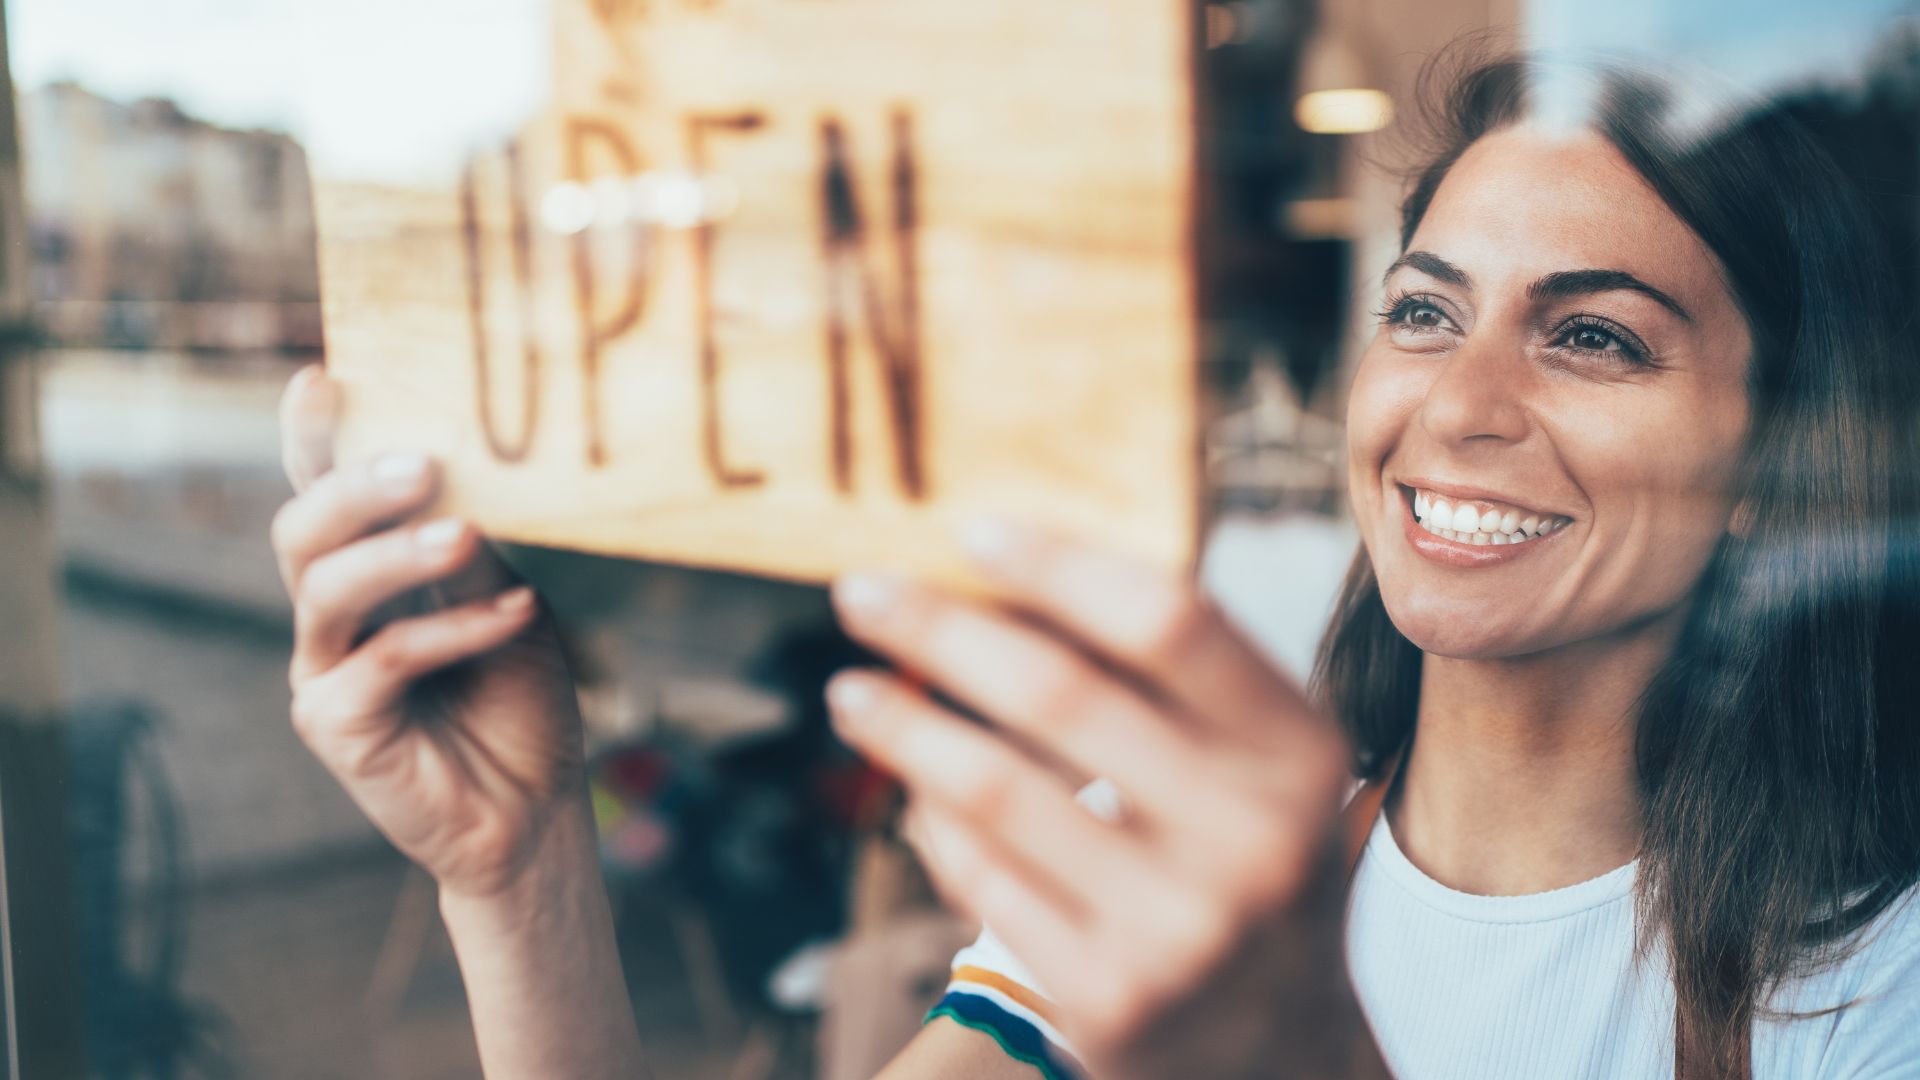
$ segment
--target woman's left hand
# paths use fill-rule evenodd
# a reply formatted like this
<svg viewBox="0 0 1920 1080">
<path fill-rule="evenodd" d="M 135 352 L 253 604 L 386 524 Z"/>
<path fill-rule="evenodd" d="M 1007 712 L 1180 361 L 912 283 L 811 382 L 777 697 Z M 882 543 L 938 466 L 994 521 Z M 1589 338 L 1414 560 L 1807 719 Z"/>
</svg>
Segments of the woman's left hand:
<svg viewBox="0 0 1920 1080">
<path fill-rule="evenodd" d="M 910 832 L 943 894 L 987 923 L 1041 982 L 1069 1039 L 1098 1079 L 1385 1076 L 1344 971 L 1342 924 L 1346 883 L 1336 841 L 1339 806 L 1351 780 L 1343 735 L 1188 583 L 1106 553 L 997 523 L 969 530 L 968 547 L 997 592 L 996 602 L 967 599 L 899 578 L 854 574 L 838 583 L 835 600 L 849 633 L 989 721 L 980 725 L 932 699 L 910 680 L 876 671 L 842 672 L 828 693 L 840 733 L 904 784 L 912 800 Z M 1075 789 L 1096 776 L 1113 782 L 1124 801 L 1118 822 L 1101 821 L 1075 801 Z"/>
</svg>

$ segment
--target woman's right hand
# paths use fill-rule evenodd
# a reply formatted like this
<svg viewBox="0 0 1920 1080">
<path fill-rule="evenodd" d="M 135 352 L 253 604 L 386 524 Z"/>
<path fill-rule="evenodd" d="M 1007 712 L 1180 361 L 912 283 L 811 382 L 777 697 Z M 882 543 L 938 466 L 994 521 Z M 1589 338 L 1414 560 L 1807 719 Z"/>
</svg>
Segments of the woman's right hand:
<svg viewBox="0 0 1920 1080">
<path fill-rule="evenodd" d="M 443 893 L 480 899 L 502 893 L 520 879 L 550 827 L 582 812 L 583 742 L 575 690 L 552 624 L 530 588 L 518 584 L 471 526 L 454 519 L 411 521 L 431 500 L 440 482 L 436 464 L 422 457 L 396 454 L 338 470 L 332 468 L 332 437 L 338 390 L 317 365 L 295 375 L 281 406 L 284 463 L 297 494 L 277 515 L 271 533 L 279 567 L 294 604 L 295 642 L 291 667 L 292 725 L 384 835 L 439 882 Z M 379 621 L 400 605 L 404 616 Z"/>
</svg>

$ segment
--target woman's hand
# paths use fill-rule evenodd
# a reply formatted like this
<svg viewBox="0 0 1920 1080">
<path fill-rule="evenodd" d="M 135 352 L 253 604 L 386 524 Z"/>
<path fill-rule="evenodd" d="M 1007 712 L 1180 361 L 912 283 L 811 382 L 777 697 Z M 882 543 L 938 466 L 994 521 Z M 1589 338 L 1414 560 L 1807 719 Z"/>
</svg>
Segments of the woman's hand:
<svg viewBox="0 0 1920 1080">
<path fill-rule="evenodd" d="M 553 628 L 530 589 L 517 583 L 469 526 L 454 520 L 406 523 L 430 502 L 439 479 L 431 461 L 391 455 L 351 469 L 331 469 L 335 387 L 313 366 L 296 375 L 281 403 L 286 472 L 299 493 L 275 518 L 272 541 L 295 608 L 292 718 L 298 733 L 385 835 L 440 885 L 440 907 L 463 973 L 485 1074 L 522 1080 L 634 1080 L 648 1075 L 627 995 L 584 791 L 582 727 L 572 682 Z"/>
<path fill-rule="evenodd" d="M 337 390 L 315 366 L 293 379 L 282 400 L 283 460 L 298 494 L 281 509 L 272 527 L 273 546 L 295 609 L 292 720 L 299 735 L 385 835 L 451 893 L 479 899 L 513 885 L 556 820 L 581 813 L 582 734 L 573 685 L 551 626 L 530 589 L 516 584 L 470 526 L 453 519 L 411 523 L 437 490 L 437 469 L 426 458 L 398 454 L 346 469 L 332 470 L 332 432 Z"/>
<path fill-rule="evenodd" d="M 1345 975 L 1342 927 L 1346 881 L 1335 841 L 1339 805 L 1350 780 L 1343 736 L 1187 583 L 1099 552 L 996 524 L 975 529 L 967 539 L 1003 603 L 966 600 L 898 579 L 857 574 L 840 582 L 835 598 L 849 632 L 991 722 L 987 727 L 966 720 L 901 678 L 864 670 L 837 676 L 829 695 L 841 734 L 904 782 L 912 797 L 910 831 L 944 894 L 986 922 L 1035 975 L 1059 1010 L 1062 1026 L 1098 1079 L 1385 1076 Z M 1118 822 L 1100 821 L 1075 802 L 1075 789 L 1094 776 L 1112 781 L 1124 800 Z"/>
</svg>

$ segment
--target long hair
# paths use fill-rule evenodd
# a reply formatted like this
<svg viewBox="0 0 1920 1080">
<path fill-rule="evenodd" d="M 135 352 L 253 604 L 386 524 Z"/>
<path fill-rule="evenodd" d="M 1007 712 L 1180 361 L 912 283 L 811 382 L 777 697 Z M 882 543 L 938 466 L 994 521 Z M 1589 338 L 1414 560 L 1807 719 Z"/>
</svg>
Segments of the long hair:
<svg viewBox="0 0 1920 1080">
<path fill-rule="evenodd" d="M 1915 611 L 1913 370 L 1895 277 L 1862 204 L 1826 153 L 1781 108 L 1755 107 L 1702 131 L 1682 131 L 1660 86 L 1643 75 L 1606 74 L 1587 123 L 1607 138 L 1717 257 L 1754 340 L 1748 389 L 1754 420 L 1737 479 L 1745 526 L 1724 537 L 1696 588 L 1674 652 L 1640 699 L 1636 753 L 1644 826 L 1635 901 L 1642 949 L 1667 948 L 1676 991 L 1677 1059 L 1687 1080 L 1748 1074 L 1752 1025 L 1781 981 L 1843 957 L 1864 927 L 1920 876 L 1920 664 L 1906 654 L 1920 644 Z M 1418 705 L 1422 653 L 1391 624 L 1363 548 L 1348 574 L 1316 666 L 1315 686 L 1348 728 L 1361 775 L 1373 777 L 1409 743 Z M 1525 117 L 1544 68 L 1521 59 L 1477 64 L 1427 103 L 1439 139 L 1401 209 L 1403 251 L 1452 165 L 1480 137 Z M 1432 67 L 1422 85 L 1450 76 Z"/>
</svg>

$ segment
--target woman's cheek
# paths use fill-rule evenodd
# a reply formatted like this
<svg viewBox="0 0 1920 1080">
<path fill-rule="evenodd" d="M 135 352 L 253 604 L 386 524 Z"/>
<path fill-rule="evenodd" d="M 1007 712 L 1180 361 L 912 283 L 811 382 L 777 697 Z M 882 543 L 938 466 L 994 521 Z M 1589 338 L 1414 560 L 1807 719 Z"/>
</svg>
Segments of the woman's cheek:
<svg viewBox="0 0 1920 1080">
<path fill-rule="evenodd" d="M 1549 424 L 1567 470 L 1590 500 L 1595 528 L 1588 541 L 1600 548 L 1588 560 L 1583 590 L 1601 621 L 1629 621 L 1671 609 L 1690 595 L 1727 528 L 1731 512 L 1730 491 L 1745 427 L 1707 409 L 1620 408 L 1561 409 Z"/>
<path fill-rule="evenodd" d="M 1352 494 L 1358 496 L 1368 477 L 1377 477 L 1389 440 L 1386 434 L 1393 424 L 1381 407 L 1386 399 L 1383 384 L 1389 381 L 1381 363 L 1376 362 L 1370 349 L 1358 365 L 1349 391 L 1346 429 L 1350 478 L 1356 489 Z"/>
<path fill-rule="evenodd" d="M 1347 430 L 1349 497 L 1364 534 L 1378 516 L 1383 467 L 1402 445 L 1431 376 L 1420 371 L 1418 366 L 1395 362 L 1394 357 L 1382 355 L 1378 345 L 1364 353 L 1348 393 Z"/>
</svg>

